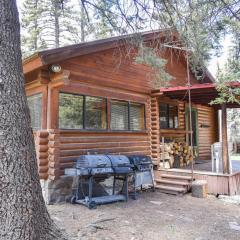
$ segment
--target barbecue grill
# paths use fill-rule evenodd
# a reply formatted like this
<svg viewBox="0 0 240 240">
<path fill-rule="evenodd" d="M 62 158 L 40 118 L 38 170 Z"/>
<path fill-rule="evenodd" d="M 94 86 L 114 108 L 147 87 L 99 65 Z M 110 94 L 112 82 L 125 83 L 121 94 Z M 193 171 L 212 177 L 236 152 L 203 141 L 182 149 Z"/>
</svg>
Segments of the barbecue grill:
<svg viewBox="0 0 240 240">
<path fill-rule="evenodd" d="M 153 173 L 153 165 L 150 157 L 149 156 L 141 155 L 130 155 L 128 157 L 133 167 L 134 172 L 133 179 L 134 189 L 133 196 L 135 200 L 137 197 L 137 189 L 140 187 L 142 191 L 144 185 L 152 186 L 151 187 L 153 191 L 155 191 Z"/>
<path fill-rule="evenodd" d="M 128 201 L 128 176 L 133 173 L 131 164 L 129 160 L 126 156 L 120 155 L 82 155 L 76 160 L 76 169 L 66 169 L 64 174 L 68 175 L 77 176 L 78 178 L 78 185 L 76 193 L 72 198 L 71 203 L 77 203 L 82 204 L 91 208 L 95 207 L 97 205 L 119 201 Z M 93 197 L 93 184 L 94 180 L 99 181 L 105 180 L 111 176 L 113 176 L 112 195 L 109 195 Z M 116 180 L 119 180 L 123 182 L 122 186 L 123 186 L 122 190 L 120 194 L 115 194 Z M 79 194 L 83 192 L 83 182 L 84 178 L 88 183 L 88 194 L 85 195 L 84 198 L 81 198 L 81 194 Z"/>
</svg>

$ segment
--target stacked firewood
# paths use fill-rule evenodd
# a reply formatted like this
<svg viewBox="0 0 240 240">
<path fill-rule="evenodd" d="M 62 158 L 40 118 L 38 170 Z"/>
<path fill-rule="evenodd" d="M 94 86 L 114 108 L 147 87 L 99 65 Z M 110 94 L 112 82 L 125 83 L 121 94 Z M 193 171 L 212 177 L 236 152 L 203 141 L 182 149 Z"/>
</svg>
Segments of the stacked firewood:
<svg viewBox="0 0 240 240">
<path fill-rule="evenodd" d="M 177 141 L 173 141 L 175 142 L 165 143 L 161 143 L 160 146 L 160 163 L 159 167 L 162 168 L 177 168 L 186 166 L 190 164 L 193 160 L 193 154 L 189 145 L 185 142 Z"/>
</svg>

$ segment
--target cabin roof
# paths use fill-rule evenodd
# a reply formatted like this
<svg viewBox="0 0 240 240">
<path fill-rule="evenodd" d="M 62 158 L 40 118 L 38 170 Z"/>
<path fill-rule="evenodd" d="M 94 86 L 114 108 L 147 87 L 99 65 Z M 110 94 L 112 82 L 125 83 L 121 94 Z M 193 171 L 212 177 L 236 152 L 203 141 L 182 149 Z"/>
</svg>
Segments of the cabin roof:
<svg viewBox="0 0 240 240">
<path fill-rule="evenodd" d="M 188 93 L 190 89 L 191 95 L 191 101 L 196 104 L 200 104 L 207 105 L 218 96 L 218 92 L 216 88 L 217 84 L 215 83 L 205 83 L 203 84 L 195 84 L 189 87 L 187 86 L 180 86 L 164 88 L 161 88 L 157 90 L 152 91 L 153 94 L 166 96 L 172 99 L 175 99 L 185 101 L 183 100 L 188 101 L 189 99 L 189 95 Z M 237 82 L 230 82 L 229 81 L 228 86 L 232 88 L 239 88 L 240 86 L 240 81 L 235 81 Z M 228 102 L 227 107 L 232 108 L 240 107 L 240 105 L 236 103 L 229 103 Z"/>
<path fill-rule="evenodd" d="M 123 35 L 109 38 L 92 41 L 76 44 L 58 48 L 45 50 L 37 52 L 28 57 L 23 60 L 23 68 L 24 74 L 26 74 L 43 67 L 54 63 L 63 61 L 72 58 L 93 53 L 109 49 L 112 49 L 126 44 L 128 40 L 134 39 L 134 37 L 141 37 L 145 41 L 153 40 L 154 41 L 159 41 L 159 39 L 164 38 L 170 37 L 176 40 L 180 38 L 177 31 L 171 28 L 167 28 L 165 29 L 161 29 L 132 34 Z M 214 80 L 213 76 L 209 72 L 205 67 L 205 77 L 203 82 L 213 82 Z M 184 51 L 184 48 L 179 47 L 178 49 Z"/>
<path fill-rule="evenodd" d="M 66 46 L 57 48 L 40 51 L 33 54 L 23 60 L 24 73 L 32 71 L 45 65 L 51 64 L 65 60 L 71 58 L 101 51 L 118 47 L 126 43 L 126 41 L 140 35 L 144 41 L 153 40 L 157 40 L 162 37 L 169 35 L 170 36 L 177 36 L 177 32 L 170 28 L 168 29 L 164 29 L 149 31 L 133 34 L 124 35 L 103 39 L 97 40 L 76 44 Z M 31 62 L 36 62 L 31 68 L 27 67 Z"/>
</svg>

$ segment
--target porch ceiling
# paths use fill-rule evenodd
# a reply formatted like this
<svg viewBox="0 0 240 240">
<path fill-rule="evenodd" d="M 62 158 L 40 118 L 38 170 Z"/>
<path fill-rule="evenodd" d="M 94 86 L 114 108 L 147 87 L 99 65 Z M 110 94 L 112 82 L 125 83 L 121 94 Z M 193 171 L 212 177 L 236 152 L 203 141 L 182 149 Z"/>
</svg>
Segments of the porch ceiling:
<svg viewBox="0 0 240 240">
<path fill-rule="evenodd" d="M 207 83 L 203 84 L 195 84 L 191 86 L 190 85 L 191 97 L 191 101 L 196 104 L 200 104 L 207 105 L 218 96 L 218 93 L 216 89 L 216 84 L 212 83 Z M 178 87 L 159 88 L 161 89 L 152 91 L 152 95 L 162 95 L 168 97 L 172 99 L 175 99 L 183 101 L 188 101 L 188 93 L 189 87 L 187 86 L 176 86 Z M 233 88 L 235 88 L 240 87 L 240 82 L 232 82 L 228 84 Z M 228 103 L 227 106 L 229 108 L 235 108 L 240 107 L 240 105 L 236 103 Z"/>
</svg>

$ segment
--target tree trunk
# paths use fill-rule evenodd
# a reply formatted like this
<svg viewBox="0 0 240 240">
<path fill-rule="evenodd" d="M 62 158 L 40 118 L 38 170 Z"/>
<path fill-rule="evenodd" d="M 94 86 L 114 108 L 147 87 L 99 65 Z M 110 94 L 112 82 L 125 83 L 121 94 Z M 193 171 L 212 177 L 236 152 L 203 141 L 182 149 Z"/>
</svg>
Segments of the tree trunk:
<svg viewBox="0 0 240 240">
<path fill-rule="evenodd" d="M 34 15 L 34 32 L 35 30 L 34 35 L 34 40 L 33 38 L 34 42 L 34 51 L 37 51 L 38 49 L 38 44 L 39 32 L 37 35 L 38 29 L 38 17 L 37 19 Z M 38 9 L 38 0 L 35 0 L 34 5 L 35 9 Z"/>
<path fill-rule="evenodd" d="M 80 9 L 81 13 L 81 20 L 80 24 L 81 30 L 81 42 L 85 42 L 85 19 L 84 14 L 85 14 L 83 5 L 81 1 L 79 0 Z"/>
<path fill-rule="evenodd" d="M 53 4 L 54 4 L 54 21 L 55 37 L 55 48 L 58 48 L 60 45 L 60 31 L 59 27 L 60 29 L 59 22 L 59 16 L 60 6 L 60 2 L 55 0 Z"/>
<path fill-rule="evenodd" d="M 223 173 L 228 174 L 230 173 L 229 166 L 228 146 L 227 128 L 227 111 L 226 104 L 222 104 L 222 151 L 223 169 Z"/>
<path fill-rule="evenodd" d="M 0 240 L 42 240 L 65 239 L 61 233 L 50 218 L 43 200 L 42 193 L 37 168 L 37 162 L 35 152 L 34 141 L 30 125 L 30 118 L 25 95 L 20 46 L 20 31 L 17 8 L 15 0 L 0 0 L 0 117 L 0 214 Z"/>
</svg>

